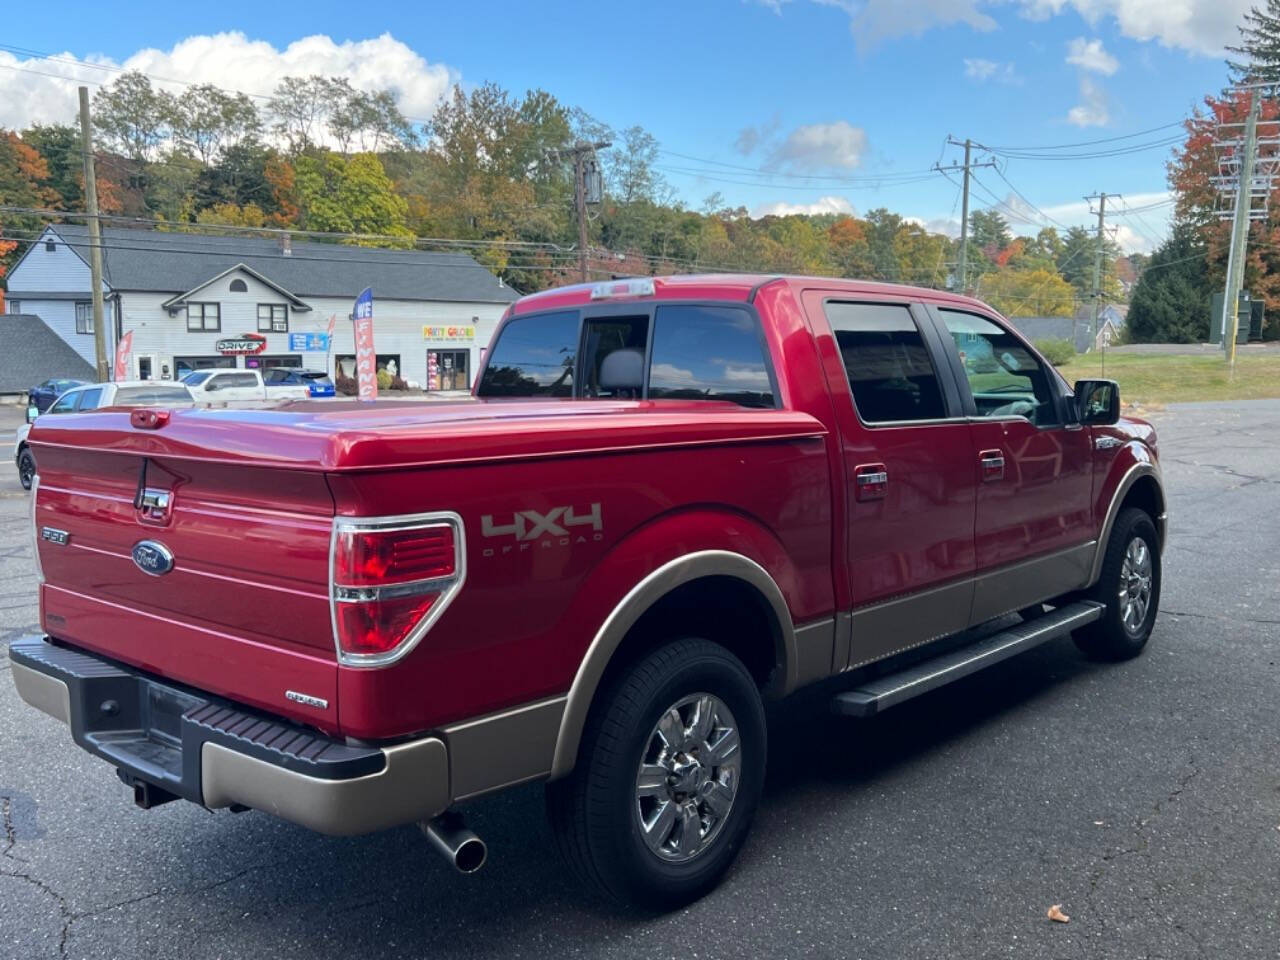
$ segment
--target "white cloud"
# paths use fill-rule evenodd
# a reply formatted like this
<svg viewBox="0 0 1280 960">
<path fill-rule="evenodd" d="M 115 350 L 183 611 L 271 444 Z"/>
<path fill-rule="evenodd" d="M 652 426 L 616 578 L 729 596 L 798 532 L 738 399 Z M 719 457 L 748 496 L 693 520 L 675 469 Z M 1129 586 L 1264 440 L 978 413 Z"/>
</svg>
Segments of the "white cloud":
<svg viewBox="0 0 1280 960">
<path fill-rule="evenodd" d="M 903 220 L 921 227 L 930 233 L 942 234 L 952 238 L 958 238 L 960 233 L 960 222 L 958 218 L 952 217 L 923 218 L 912 216 L 906 216 Z"/>
<path fill-rule="evenodd" d="M 1015 71 L 1015 65 L 1012 61 L 1003 63 L 981 58 L 963 58 L 965 76 L 980 83 L 992 80 L 1002 83 L 1017 84 L 1021 82 Z"/>
<path fill-rule="evenodd" d="M 866 131 L 841 120 L 832 123 L 801 126 L 796 128 L 779 144 L 774 148 L 766 164 L 771 169 L 785 168 L 807 170 L 827 168 L 853 169 L 859 165 L 867 148 Z"/>
<path fill-rule="evenodd" d="M 284 76 L 319 74 L 347 77 L 356 88 L 368 91 L 387 89 L 394 93 L 402 113 L 415 120 L 428 119 L 458 76 L 446 65 L 430 63 L 387 32 L 373 39 L 336 41 L 325 35 L 306 36 L 279 50 L 266 41 L 249 39 L 241 32 L 187 37 L 168 51 L 149 48 L 138 51 L 121 63 L 105 58 L 80 58 L 114 67 L 133 70 L 180 83 L 157 84 L 176 92 L 186 83 L 209 83 L 253 95 L 269 95 Z M 118 73 L 62 61 L 75 58 L 71 53 L 61 54 L 62 60 L 24 60 L 0 50 L 0 126 L 21 128 L 33 122 L 72 122 L 77 109 L 76 87 L 82 83 L 109 83 Z"/>
<path fill-rule="evenodd" d="M 1104 126 L 1109 120 L 1109 107 L 1105 90 L 1085 75 L 1080 78 L 1080 96 L 1082 102 L 1068 110 L 1067 122 L 1079 127 Z"/>
<path fill-rule="evenodd" d="M 1037 20 L 1058 14 L 1071 7 L 1091 25 L 1112 18 L 1124 36 L 1141 41 L 1155 40 L 1164 46 L 1182 49 L 1209 56 L 1221 56 L 1226 44 L 1238 41 L 1237 27 L 1243 16 L 1258 0 L 1018 0 L 1027 16 Z"/>
<path fill-rule="evenodd" d="M 1111 76 L 1118 70 L 1119 64 L 1115 57 L 1104 49 L 1101 39 L 1086 40 L 1082 37 L 1076 37 L 1069 43 L 1066 62 L 1079 67 L 1084 70 Z"/>
<path fill-rule="evenodd" d="M 1226 45 L 1238 40 L 1237 27 L 1245 13 L 1259 0 L 1012 0 L 1026 18 L 1043 19 L 1073 10 L 1091 25 L 1112 19 L 1125 37 L 1142 41 L 1155 41 L 1164 46 L 1213 57 L 1221 56 Z M 1008 4 L 1009 0 L 865 0 L 864 4 L 853 0 L 811 0 L 818 5 L 837 8 L 849 18 L 849 28 L 861 53 L 884 39 L 907 35 L 916 36 L 938 26 L 965 25 L 977 31 L 991 31 L 998 25 L 987 11 Z M 777 14 L 783 14 L 790 0 L 756 0 Z"/>
<path fill-rule="evenodd" d="M 847 198 L 833 195 L 819 197 L 814 203 L 790 203 L 781 201 L 756 207 L 752 212 L 752 217 L 802 215 L 839 214 L 853 215 L 855 210 Z"/>
</svg>

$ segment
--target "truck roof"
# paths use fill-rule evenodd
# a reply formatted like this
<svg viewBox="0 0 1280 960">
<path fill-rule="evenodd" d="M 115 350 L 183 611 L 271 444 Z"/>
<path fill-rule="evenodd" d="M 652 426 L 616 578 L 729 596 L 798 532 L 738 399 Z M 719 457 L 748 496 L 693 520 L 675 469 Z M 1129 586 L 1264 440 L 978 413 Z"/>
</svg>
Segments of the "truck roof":
<svg viewBox="0 0 1280 960">
<path fill-rule="evenodd" d="M 611 295 L 607 298 L 593 297 L 593 292 L 609 282 L 590 282 L 562 286 L 527 295 L 512 305 L 511 313 L 519 314 L 563 307 L 576 307 L 591 303 L 638 302 L 654 299 L 700 299 L 750 301 L 758 288 L 773 283 L 785 283 L 796 289 L 811 288 L 833 289 L 854 296 L 881 298 L 895 297 L 988 308 L 976 299 L 942 290 L 907 285 L 838 277 L 744 273 L 740 274 L 685 274 L 649 277 L 621 278 L 614 283 L 620 287 L 628 280 L 653 281 L 653 293 Z"/>
</svg>

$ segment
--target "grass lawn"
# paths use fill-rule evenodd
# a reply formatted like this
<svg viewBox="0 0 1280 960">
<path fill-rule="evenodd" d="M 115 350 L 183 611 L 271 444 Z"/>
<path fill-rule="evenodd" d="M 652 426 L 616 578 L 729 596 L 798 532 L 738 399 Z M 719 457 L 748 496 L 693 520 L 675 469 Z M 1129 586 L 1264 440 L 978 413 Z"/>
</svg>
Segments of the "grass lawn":
<svg viewBox="0 0 1280 960">
<path fill-rule="evenodd" d="M 1101 353 L 1095 352 L 1078 357 L 1058 368 L 1071 383 L 1080 378 L 1104 377 L 1118 381 L 1123 403 L 1160 404 L 1169 402 L 1280 398 L 1280 351 L 1262 356 L 1237 357 L 1234 373 L 1229 371 L 1226 361 L 1220 356 L 1137 354 L 1107 354 L 1103 373 Z"/>
</svg>

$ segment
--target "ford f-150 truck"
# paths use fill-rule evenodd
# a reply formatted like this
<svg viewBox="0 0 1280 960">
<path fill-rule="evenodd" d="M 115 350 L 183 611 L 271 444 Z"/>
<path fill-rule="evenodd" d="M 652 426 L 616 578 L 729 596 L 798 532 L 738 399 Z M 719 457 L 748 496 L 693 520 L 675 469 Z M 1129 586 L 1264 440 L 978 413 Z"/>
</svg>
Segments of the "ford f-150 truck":
<svg viewBox="0 0 1280 960">
<path fill-rule="evenodd" d="M 486 851 L 458 811 L 469 799 L 527 781 L 547 781 L 549 815 L 564 855 L 589 884 L 622 901 L 663 908 L 701 895 L 719 879 L 744 841 L 760 795 L 766 760 L 765 704 L 807 687 L 843 716 L 868 716 L 1069 632 L 1089 656 L 1122 660 L 1143 650 L 1157 614 L 1166 514 L 1154 429 L 1123 417 L 1113 381 L 1066 382 L 1002 317 L 980 302 L 942 292 L 823 278 L 684 276 L 566 287 L 521 298 L 501 321 L 470 400 L 449 403 L 300 401 L 265 410 L 155 408 L 39 418 L 29 437 L 39 469 L 32 502 L 42 633 L 11 643 L 12 676 L 23 699 L 68 725 L 75 743 L 113 765 L 142 808 L 181 797 L 209 808 L 257 809 L 330 834 L 357 834 L 416 822 L 460 870 L 478 869 Z"/>
</svg>

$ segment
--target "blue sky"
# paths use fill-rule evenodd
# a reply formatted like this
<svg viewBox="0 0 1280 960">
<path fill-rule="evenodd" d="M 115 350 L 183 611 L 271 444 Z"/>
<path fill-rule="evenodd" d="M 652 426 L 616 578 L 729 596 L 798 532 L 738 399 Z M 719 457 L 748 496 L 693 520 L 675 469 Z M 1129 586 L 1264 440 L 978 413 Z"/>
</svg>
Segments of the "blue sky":
<svg viewBox="0 0 1280 960">
<path fill-rule="evenodd" d="M 203 81 L 264 94 L 284 72 L 344 72 L 359 85 L 395 85 L 407 115 L 423 116 L 451 80 L 470 85 L 491 79 L 516 92 L 538 85 L 617 128 L 640 123 L 661 141 L 663 171 L 687 205 L 697 208 L 714 191 L 754 212 L 810 207 L 864 211 L 880 205 L 951 231 L 958 217 L 957 186 L 928 168 L 960 156 L 943 142 L 948 133 L 997 147 L 1037 147 L 1121 137 L 1177 121 L 1227 79 L 1221 52 L 1248 0 L 716 0 L 621 5 L 495 2 L 443 3 L 178 4 L 133 0 L 127 18 L 103 7 L 23 3 L 8 12 L 0 50 L 0 125 L 70 119 L 76 80 L 108 80 L 113 74 L 74 63 L 85 58 L 141 68 L 158 77 Z M 1167 228 L 1167 205 L 1124 216 L 1124 205 L 1143 207 L 1164 199 L 1167 146 L 1117 156 L 1066 160 L 1001 157 L 1001 171 L 979 170 L 974 206 L 1001 202 L 1025 211 L 1024 233 L 1044 222 L 1011 188 L 1059 224 L 1090 223 L 1085 193 L 1122 193 L 1119 240 L 1130 248 L 1147 249 Z M 1153 143 L 1179 131 L 1167 128 L 1082 152 Z"/>
</svg>

